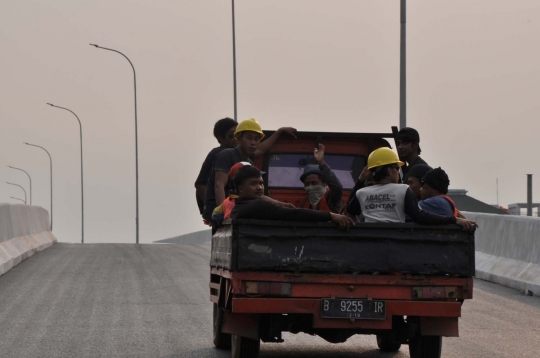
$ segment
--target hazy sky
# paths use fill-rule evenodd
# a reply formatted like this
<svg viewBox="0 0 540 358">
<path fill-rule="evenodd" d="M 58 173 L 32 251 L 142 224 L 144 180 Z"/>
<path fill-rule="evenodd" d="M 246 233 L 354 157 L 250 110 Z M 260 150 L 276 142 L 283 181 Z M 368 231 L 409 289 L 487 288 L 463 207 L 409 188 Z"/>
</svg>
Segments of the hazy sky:
<svg viewBox="0 0 540 358">
<path fill-rule="evenodd" d="M 194 182 L 204 157 L 216 144 L 211 131 L 216 119 L 233 115 L 231 12 L 229 0 L 132 0 L 52 1 L 2 0 L 0 10 L 0 201 L 13 202 L 9 196 L 22 196 L 20 189 L 2 183 L 7 180 L 28 186 L 26 175 L 7 168 L 8 164 L 26 169 L 33 177 L 33 203 L 49 209 L 49 167 L 47 155 L 39 149 L 25 146 L 23 140 L 44 146 L 53 155 L 55 233 L 60 241 L 80 241 L 80 196 L 79 127 L 72 113 L 46 106 L 46 101 L 69 108 L 78 114 L 83 124 L 85 187 L 85 237 L 87 242 L 135 242 L 135 187 L 133 74 L 127 61 L 120 55 L 88 46 L 92 42 L 124 52 L 133 62 L 137 71 L 139 122 L 140 218 L 141 242 L 148 242 L 203 229 L 194 198 Z M 496 177 L 499 181 L 501 204 L 526 201 L 526 173 L 537 174 L 540 61 L 540 2 L 536 0 L 409 0 L 408 5 L 408 125 L 420 130 L 423 156 L 432 166 L 442 166 L 449 174 L 452 188 L 466 188 L 472 196 L 489 203 L 496 203 Z M 399 0 L 236 0 L 239 120 L 256 117 L 266 130 L 288 125 L 307 131 L 387 132 L 399 122 Z M 534 201 L 540 201 L 540 190 L 535 190 Z M 534 185 L 539 188 L 540 176 L 534 176 Z"/>
</svg>

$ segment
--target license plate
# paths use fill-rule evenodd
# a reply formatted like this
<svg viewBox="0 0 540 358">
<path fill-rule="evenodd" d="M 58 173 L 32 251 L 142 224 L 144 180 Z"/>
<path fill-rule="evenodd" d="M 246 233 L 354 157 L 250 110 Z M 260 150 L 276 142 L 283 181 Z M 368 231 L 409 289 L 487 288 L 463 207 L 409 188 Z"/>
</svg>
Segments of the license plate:
<svg viewBox="0 0 540 358">
<path fill-rule="evenodd" d="M 321 304 L 321 318 L 343 318 L 384 320 L 386 317 L 386 301 L 355 299 L 322 299 Z"/>
</svg>

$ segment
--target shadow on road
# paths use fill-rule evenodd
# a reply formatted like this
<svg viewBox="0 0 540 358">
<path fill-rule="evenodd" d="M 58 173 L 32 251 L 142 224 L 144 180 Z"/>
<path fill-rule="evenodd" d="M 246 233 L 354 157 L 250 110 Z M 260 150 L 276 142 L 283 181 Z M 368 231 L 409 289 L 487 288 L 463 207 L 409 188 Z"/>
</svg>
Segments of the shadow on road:
<svg viewBox="0 0 540 358">
<path fill-rule="evenodd" d="M 370 350 L 362 352 L 341 352 L 337 349 L 334 351 L 315 349 L 293 349 L 289 351 L 278 351 L 274 350 L 270 351 L 261 351 L 260 358 L 330 358 L 328 357 L 336 358 L 388 358 L 409 357 L 406 353 L 407 350 L 403 350 L 393 353 L 384 353 L 377 349 Z M 360 351 L 363 348 L 359 348 Z"/>
<path fill-rule="evenodd" d="M 231 358 L 231 350 L 220 350 L 213 347 L 207 347 L 199 349 L 192 350 L 188 350 L 171 355 L 163 356 L 159 358 L 188 358 L 186 357 L 193 358 Z"/>
<path fill-rule="evenodd" d="M 266 350 L 262 349 L 260 355 L 261 358 L 344 358 L 393 358 L 408 357 L 404 349 L 394 353 L 384 353 L 377 349 L 370 350 L 362 352 L 341 352 L 337 349 L 333 351 L 327 349 L 323 350 L 314 348 L 306 349 L 298 347 L 290 347 L 291 349 L 286 351 L 282 350 Z M 227 358 L 231 357 L 231 352 L 227 350 L 219 350 L 212 347 L 186 351 L 185 351 L 171 355 L 164 356 L 159 358 L 183 358 L 187 357 L 194 358 Z"/>
</svg>

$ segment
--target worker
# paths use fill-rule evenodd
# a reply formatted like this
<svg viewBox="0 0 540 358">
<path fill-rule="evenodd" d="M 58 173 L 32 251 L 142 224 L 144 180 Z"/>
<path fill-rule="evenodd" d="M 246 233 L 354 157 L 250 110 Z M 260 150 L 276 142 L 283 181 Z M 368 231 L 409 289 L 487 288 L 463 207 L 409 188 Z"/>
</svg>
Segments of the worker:
<svg viewBox="0 0 540 358">
<path fill-rule="evenodd" d="M 213 134 L 219 144 L 219 146 L 211 150 L 206 157 L 202 165 L 198 176 L 195 182 L 197 204 L 201 215 L 203 214 L 205 196 L 207 183 L 216 157 L 222 150 L 229 148 L 233 148 L 238 144 L 234 138 L 234 133 L 238 123 L 233 119 L 227 117 L 219 120 L 214 124 Z"/>
<path fill-rule="evenodd" d="M 422 177 L 421 195 L 423 200 L 419 202 L 420 208 L 427 212 L 441 215 L 458 217 L 458 211 L 454 202 L 447 194 L 450 182 L 447 173 L 439 167 L 429 171 Z"/>
<path fill-rule="evenodd" d="M 406 164 L 401 169 L 403 176 L 403 183 L 408 183 L 408 172 L 415 166 L 421 164 L 428 164 L 418 155 L 421 153 L 420 142 L 420 137 L 418 131 L 410 127 L 405 127 L 399 131 L 395 140 L 397 150 L 400 160 Z"/>
<path fill-rule="evenodd" d="M 372 172 L 375 183 L 373 186 L 363 188 L 357 191 L 357 197 L 366 222 L 385 222 L 404 223 L 407 215 L 415 222 L 422 224 L 458 224 L 465 230 L 472 230 L 477 227 L 476 223 L 462 218 L 457 218 L 452 215 L 445 216 L 429 213 L 420 209 L 417 200 L 409 187 L 404 184 L 398 184 L 399 178 L 399 170 L 404 164 L 390 148 L 379 148 L 371 153 L 368 159 L 368 169 Z"/>
<path fill-rule="evenodd" d="M 337 213 L 341 210 L 343 189 L 342 184 L 335 174 L 326 163 L 324 158 L 325 152 L 325 146 L 319 143 L 318 148 L 314 149 L 314 157 L 317 164 L 310 164 L 305 167 L 304 172 L 300 178 L 303 183 L 308 196 L 303 207 L 321 211 L 325 211 Z"/>
<path fill-rule="evenodd" d="M 235 201 L 238 197 L 234 184 L 230 194 L 223 202 L 223 203 L 215 208 L 212 214 L 212 222 L 220 222 L 226 219 L 230 219 L 232 210 L 235 204 Z M 240 162 L 233 165 L 230 170 L 228 175 L 230 182 L 233 182 L 234 177 L 240 168 L 246 165 L 252 165 L 248 162 Z"/>
<path fill-rule="evenodd" d="M 234 138 L 237 142 L 236 148 L 225 149 L 217 155 L 213 168 L 209 176 L 206 191 L 203 217 L 210 221 L 213 210 L 225 200 L 229 193 L 228 176 L 229 171 L 234 164 L 242 161 L 251 162 L 251 158 L 265 154 L 282 134 L 286 133 L 295 137 L 296 129 L 291 127 L 283 127 L 279 129 L 271 136 L 263 142 L 260 142 L 265 136 L 259 123 L 254 119 L 248 119 L 239 123 L 234 133 Z"/>
<path fill-rule="evenodd" d="M 409 187 L 415 196 L 418 201 L 422 200 L 421 191 L 422 183 L 421 181 L 425 174 L 432 169 L 429 165 L 423 164 L 418 164 L 409 169 L 407 182 L 405 182 Z"/>
<path fill-rule="evenodd" d="M 238 170 L 234 178 L 234 185 L 236 186 L 239 198 L 237 199 L 231 215 L 233 219 L 254 219 L 271 220 L 294 221 L 331 221 L 335 223 L 342 229 L 347 229 L 354 224 L 352 220 L 346 216 L 326 211 L 319 211 L 301 208 L 287 208 L 262 199 L 264 191 L 264 183 L 259 170 L 252 166 L 244 166 Z"/>
</svg>

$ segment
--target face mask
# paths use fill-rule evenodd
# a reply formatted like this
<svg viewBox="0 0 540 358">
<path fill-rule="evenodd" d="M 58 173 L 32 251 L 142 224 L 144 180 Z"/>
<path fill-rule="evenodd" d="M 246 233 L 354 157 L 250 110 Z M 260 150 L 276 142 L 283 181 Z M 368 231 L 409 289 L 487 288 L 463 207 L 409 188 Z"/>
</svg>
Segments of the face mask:
<svg viewBox="0 0 540 358">
<path fill-rule="evenodd" d="M 311 205 L 314 207 L 318 204 L 324 195 L 326 191 L 326 187 L 321 185 L 312 185 L 310 186 L 304 187 L 308 194 Z"/>
</svg>

